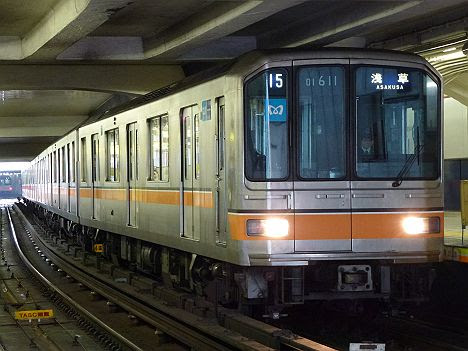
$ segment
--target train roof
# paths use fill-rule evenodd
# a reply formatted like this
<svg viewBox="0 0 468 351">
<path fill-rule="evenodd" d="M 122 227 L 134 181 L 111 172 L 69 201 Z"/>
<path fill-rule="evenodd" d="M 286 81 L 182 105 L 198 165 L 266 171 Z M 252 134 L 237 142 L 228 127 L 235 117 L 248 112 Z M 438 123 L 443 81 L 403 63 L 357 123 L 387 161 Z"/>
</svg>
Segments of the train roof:
<svg viewBox="0 0 468 351">
<path fill-rule="evenodd" d="M 109 117 L 146 104 L 155 101 L 193 86 L 216 78 L 230 72 L 244 72 L 249 73 L 259 67 L 270 62 L 294 60 L 315 59 L 361 59 L 395 61 L 400 61 L 425 65 L 429 67 L 440 79 L 440 76 L 434 68 L 423 58 L 416 54 L 390 50 L 351 48 L 334 48 L 321 48 L 317 49 L 293 48 L 279 49 L 257 50 L 252 51 L 232 60 L 188 77 L 184 79 L 146 94 L 138 97 L 128 102 L 113 108 L 100 115 L 97 120 Z M 97 121 L 93 120 L 87 124 Z"/>
</svg>

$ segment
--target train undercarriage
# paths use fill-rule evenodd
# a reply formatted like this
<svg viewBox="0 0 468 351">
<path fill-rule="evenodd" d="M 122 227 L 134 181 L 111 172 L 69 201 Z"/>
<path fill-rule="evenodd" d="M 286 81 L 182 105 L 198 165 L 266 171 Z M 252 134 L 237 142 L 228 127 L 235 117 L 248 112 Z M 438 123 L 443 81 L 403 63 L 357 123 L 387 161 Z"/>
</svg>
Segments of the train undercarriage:
<svg viewBox="0 0 468 351">
<path fill-rule="evenodd" d="M 312 301 L 321 301 L 333 303 L 339 302 L 351 311 L 358 309 L 361 301 L 379 300 L 388 304 L 421 303 L 427 300 L 435 275 L 435 266 L 429 263 L 411 264 L 395 264 L 384 260 L 342 261 L 311 261 L 308 266 L 243 267 L 175 249 L 81 225 L 64 218 L 26 199 L 25 211 L 32 213 L 54 234 L 87 252 L 94 253 L 98 252 L 105 259 L 118 266 L 123 266 L 149 275 L 168 287 L 194 293 L 222 306 L 240 309 L 249 314 L 260 314 L 265 317 L 278 319 L 286 307 L 303 304 Z"/>
</svg>

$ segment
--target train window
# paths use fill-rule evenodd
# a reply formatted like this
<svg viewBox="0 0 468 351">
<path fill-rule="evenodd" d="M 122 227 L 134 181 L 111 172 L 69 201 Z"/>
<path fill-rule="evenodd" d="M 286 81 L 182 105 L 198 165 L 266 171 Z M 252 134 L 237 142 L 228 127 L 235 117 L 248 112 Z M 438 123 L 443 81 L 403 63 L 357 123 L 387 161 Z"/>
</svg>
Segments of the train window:
<svg viewBox="0 0 468 351">
<path fill-rule="evenodd" d="M 165 115 L 156 117 L 149 120 L 150 136 L 150 173 L 149 180 L 167 182 L 169 179 L 169 131 L 168 115 Z"/>
<path fill-rule="evenodd" d="M 107 171 L 106 180 L 109 181 L 119 181 L 120 168 L 119 161 L 120 156 L 119 153 L 119 132 L 118 128 L 106 131 L 106 156 L 107 162 L 106 160 L 107 168 L 106 166 Z"/>
<path fill-rule="evenodd" d="M 345 72 L 343 67 L 335 66 L 312 66 L 299 68 L 297 75 L 298 92 L 297 111 L 298 120 L 297 124 L 298 156 L 298 176 L 302 179 L 319 179 L 342 178 L 346 175 L 346 125 Z"/>
<path fill-rule="evenodd" d="M 86 137 L 82 137 L 84 138 L 81 138 L 81 159 L 80 161 L 81 165 L 80 170 L 81 176 L 81 180 L 82 182 L 86 182 L 87 180 L 87 156 L 86 141 Z"/>
<path fill-rule="evenodd" d="M 438 145 L 439 139 L 439 104 L 438 100 L 439 92 L 438 86 L 425 72 L 415 68 L 372 66 L 364 66 L 356 69 L 356 168 L 356 173 L 359 178 L 408 179 L 434 179 L 438 177 L 438 171 L 440 150 Z"/>
<path fill-rule="evenodd" d="M 2 176 L 4 175 L 0 176 L 0 185 L 9 185 L 13 182 L 11 182 L 11 177 L 9 176 Z"/>
<path fill-rule="evenodd" d="M 200 139 L 199 137 L 200 131 L 199 114 L 195 114 L 194 119 L 194 160 L 195 170 L 194 174 L 196 179 L 200 178 Z"/>
<path fill-rule="evenodd" d="M 57 151 L 54 151 L 53 156 L 53 182 L 56 183 L 58 179 L 58 175 L 57 158 Z"/>
<path fill-rule="evenodd" d="M 62 182 L 66 182 L 67 180 L 66 178 L 67 172 L 66 168 L 67 164 L 66 155 L 65 146 L 61 148 L 61 180 Z"/>
<path fill-rule="evenodd" d="M 75 182 L 76 167 L 75 162 L 75 143 L 76 142 L 72 141 L 71 146 L 71 159 L 70 166 L 71 166 L 70 170 L 70 174 L 71 178 L 70 180 L 71 182 Z"/>
<path fill-rule="evenodd" d="M 99 143 L 98 134 L 91 134 L 91 180 L 93 183 L 100 180 L 99 172 Z"/>
<path fill-rule="evenodd" d="M 72 181 L 71 172 L 72 174 L 72 169 L 71 152 L 71 143 L 67 144 L 67 182 L 71 182 Z"/>
<path fill-rule="evenodd" d="M 289 167 L 288 107 L 288 74 L 286 69 L 276 68 L 267 70 L 248 81 L 245 86 L 245 172 L 248 179 L 253 181 L 272 180 L 280 180 L 288 177 Z"/>
<path fill-rule="evenodd" d="M 192 118 L 190 114 L 184 117 L 184 137 L 185 141 L 184 143 L 185 147 L 184 154 L 184 179 L 187 180 L 192 178 L 191 170 L 192 160 Z"/>
</svg>

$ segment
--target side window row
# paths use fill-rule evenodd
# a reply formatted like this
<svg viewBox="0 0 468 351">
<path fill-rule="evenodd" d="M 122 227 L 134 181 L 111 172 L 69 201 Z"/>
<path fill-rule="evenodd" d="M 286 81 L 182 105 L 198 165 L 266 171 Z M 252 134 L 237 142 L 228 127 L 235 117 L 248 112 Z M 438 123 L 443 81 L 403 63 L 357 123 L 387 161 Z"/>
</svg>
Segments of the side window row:
<svg viewBox="0 0 468 351">
<path fill-rule="evenodd" d="M 53 183 L 75 182 L 76 178 L 75 163 L 75 142 L 73 141 L 50 153 L 40 160 L 38 164 L 39 170 L 37 171 L 38 177 L 44 178 L 44 181 L 50 180 Z M 49 167 L 44 166 L 47 163 Z"/>
<path fill-rule="evenodd" d="M 159 182 L 169 182 L 169 125 L 168 114 L 148 119 L 149 141 L 149 173 L 148 180 Z M 120 152 L 119 127 L 105 132 L 106 158 L 106 181 L 115 182 L 120 181 Z M 83 137 L 80 141 L 80 148 L 81 182 L 86 182 L 88 179 L 88 154 L 87 143 L 89 138 Z M 96 152 L 92 152 L 92 156 L 97 157 L 97 149 Z M 96 173 L 95 177 L 97 181 L 98 176 Z M 97 170 L 93 170 L 93 173 L 97 172 Z M 97 160 L 91 163 L 97 163 Z"/>
<path fill-rule="evenodd" d="M 169 118 L 166 114 L 147 119 L 148 137 L 148 180 L 156 182 L 169 182 Z M 191 173 L 197 180 L 201 174 L 200 151 L 200 116 L 197 105 L 183 109 L 184 159 L 185 168 L 190 167 L 190 172 L 186 169 L 184 173 L 187 178 Z M 52 183 L 67 182 L 75 182 L 76 151 L 74 140 L 64 146 L 50 153 L 47 157 L 50 171 L 48 177 Z M 79 156 L 80 166 L 80 182 L 90 181 L 90 175 L 93 181 L 99 180 L 99 164 L 98 160 L 99 154 L 99 138 L 97 133 L 90 136 L 82 137 L 79 142 L 80 152 Z M 109 182 L 119 182 L 121 178 L 120 151 L 120 143 L 119 128 L 115 128 L 106 131 L 104 135 L 105 155 L 105 180 Z M 137 139 L 134 141 L 137 153 L 139 151 Z M 91 162 L 91 176 L 89 172 L 89 166 Z M 135 128 L 135 137 L 137 132 Z"/>
</svg>

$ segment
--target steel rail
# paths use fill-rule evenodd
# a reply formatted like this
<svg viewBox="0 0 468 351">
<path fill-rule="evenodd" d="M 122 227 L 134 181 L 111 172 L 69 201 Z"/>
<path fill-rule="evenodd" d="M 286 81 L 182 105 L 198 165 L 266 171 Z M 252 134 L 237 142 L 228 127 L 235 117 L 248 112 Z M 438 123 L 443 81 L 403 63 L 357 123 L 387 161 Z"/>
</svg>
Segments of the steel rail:
<svg viewBox="0 0 468 351">
<path fill-rule="evenodd" d="M 37 278 L 54 291 L 68 304 L 72 306 L 83 315 L 90 320 L 120 343 L 132 350 L 139 351 L 143 351 L 141 348 L 115 331 L 109 326 L 97 318 L 90 312 L 82 306 L 77 303 L 73 300 L 59 288 L 51 282 L 35 268 L 23 252 L 19 243 L 9 208 L 6 208 L 10 231 L 18 254 L 27 267 Z"/>
<path fill-rule="evenodd" d="M 232 338 L 229 341 L 218 325 L 206 326 L 211 330 L 202 330 L 200 325 L 194 325 L 189 323 L 192 321 L 182 321 L 161 310 L 156 310 L 155 307 L 136 298 L 123 291 L 116 290 L 116 288 L 109 288 L 108 284 L 97 278 L 91 276 L 82 269 L 69 263 L 47 247 L 40 236 L 37 236 L 43 247 L 43 253 L 45 249 L 49 257 L 53 257 L 53 261 L 76 280 L 79 281 L 97 293 L 143 321 L 166 333 L 172 337 L 186 345 L 190 346 L 197 350 L 221 350 L 225 351 L 237 349 L 242 350 L 272 350 L 264 345 L 252 341 L 248 343 L 241 340 Z M 35 231 L 31 224 L 26 220 L 24 215 L 19 211 L 18 216 L 24 218 L 34 232 Z"/>
</svg>

